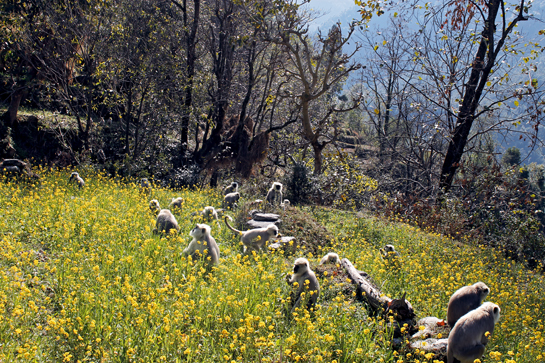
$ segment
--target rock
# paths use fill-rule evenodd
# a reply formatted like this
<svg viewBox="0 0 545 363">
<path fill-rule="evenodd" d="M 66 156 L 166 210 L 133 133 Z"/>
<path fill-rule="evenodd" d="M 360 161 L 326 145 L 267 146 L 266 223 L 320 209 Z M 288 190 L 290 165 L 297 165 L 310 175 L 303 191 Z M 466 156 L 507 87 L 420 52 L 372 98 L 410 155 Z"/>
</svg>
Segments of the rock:
<svg viewBox="0 0 545 363">
<path fill-rule="evenodd" d="M 420 340 L 428 338 L 436 338 L 438 334 L 442 334 L 443 336 L 447 337 L 450 331 L 449 327 L 443 319 L 439 319 L 435 317 L 426 317 L 421 319 L 416 323 L 416 327 L 424 326 L 424 330 L 420 330 L 411 337 L 412 340 Z"/>
<path fill-rule="evenodd" d="M 428 338 L 430 339 L 415 341 L 410 344 L 411 349 L 417 349 L 425 351 L 434 353 L 438 358 L 442 356 L 446 356 L 447 347 L 448 343 L 448 338 L 438 339 Z"/>
<path fill-rule="evenodd" d="M 285 236 L 287 237 L 283 237 L 272 240 L 268 247 L 270 248 L 268 249 L 275 250 L 284 249 L 285 253 L 294 253 L 296 249 L 297 244 L 295 241 L 295 237 Z"/>
<path fill-rule="evenodd" d="M 252 218 L 257 221 L 269 221 L 273 222 L 278 220 L 281 217 L 277 214 L 269 213 L 263 213 L 257 212 L 252 214 Z"/>
<path fill-rule="evenodd" d="M 246 224 L 251 228 L 261 228 L 266 227 L 271 224 L 274 224 L 278 226 L 282 223 L 282 220 L 279 219 L 275 221 L 257 221 L 252 219 L 252 220 L 247 221 Z"/>
</svg>

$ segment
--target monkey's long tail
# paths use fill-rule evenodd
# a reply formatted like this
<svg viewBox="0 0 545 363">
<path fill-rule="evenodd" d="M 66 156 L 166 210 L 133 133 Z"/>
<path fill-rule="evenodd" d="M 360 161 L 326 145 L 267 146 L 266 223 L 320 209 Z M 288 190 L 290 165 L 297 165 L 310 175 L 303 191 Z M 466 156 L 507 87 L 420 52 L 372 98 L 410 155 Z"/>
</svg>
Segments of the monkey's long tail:
<svg viewBox="0 0 545 363">
<path fill-rule="evenodd" d="M 234 228 L 229 224 L 228 220 L 231 219 L 232 221 L 232 218 L 230 216 L 226 215 L 225 217 L 224 215 L 224 220 L 228 228 L 234 232 L 240 235 L 241 233 L 242 235 L 242 231 L 240 231 Z"/>
</svg>

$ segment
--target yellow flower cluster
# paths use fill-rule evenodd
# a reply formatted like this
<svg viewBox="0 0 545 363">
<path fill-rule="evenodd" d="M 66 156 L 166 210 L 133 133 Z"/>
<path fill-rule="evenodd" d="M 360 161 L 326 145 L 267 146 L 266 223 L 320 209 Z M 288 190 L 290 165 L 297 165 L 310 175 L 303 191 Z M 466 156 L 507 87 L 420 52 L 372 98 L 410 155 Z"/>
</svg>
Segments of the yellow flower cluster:
<svg viewBox="0 0 545 363">
<path fill-rule="evenodd" d="M 225 362 L 433 362 L 435 358 L 426 354 L 406 354 L 392 349 L 392 330 L 386 320 L 368 315 L 367 307 L 345 292 L 350 283 L 329 273 L 322 276 L 320 298 L 315 311 L 297 310 L 290 315 L 290 289 L 284 278 L 293 259 L 278 253 L 242 257 L 239 252 L 239 237 L 213 223 L 212 232 L 221 249 L 220 263 L 210 270 L 205 262 L 185 258 L 181 252 L 190 243 L 189 231 L 201 220 L 190 215 L 208 205 L 219 206 L 222 198 L 216 190 L 169 190 L 153 186 L 150 196 L 142 194 L 134 180 L 112 179 L 90 170 L 78 171 L 87 183 L 81 190 L 67 183 L 69 171 L 36 170 L 43 177 L 36 185 L 21 184 L 0 179 L 0 362 L 56 361 L 61 362 L 148 362 L 152 361 Z M 334 250 L 371 275 L 386 294 L 399 298 L 405 291 L 419 316 L 445 316 L 447 299 L 458 287 L 481 280 L 491 288 L 490 300 L 502 307 L 502 316 L 489 344 L 483 361 L 536 362 L 543 358 L 544 302 L 539 297 L 543 287 L 543 277 L 510 262 L 493 252 L 469 246 L 457 246 L 453 241 L 403 225 L 393 225 L 343 212 L 328 213 L 320 211 L 319 218 L 333 233 L 327 252 Z M 175 213 L 182 231 L 177 235 L 164 237 L 152 235 L 156 217 L 148 209 L 149 199 L 156 199 L 166 208 L 172 197 L 184 198 L 184 206 Z M 387 243 L 394 244 L 401 254 L 400 263 L 391 267 L 379 257 L 378 248 Z M 322 256 L 307 256 L 315 266 Z"/>
</svg>

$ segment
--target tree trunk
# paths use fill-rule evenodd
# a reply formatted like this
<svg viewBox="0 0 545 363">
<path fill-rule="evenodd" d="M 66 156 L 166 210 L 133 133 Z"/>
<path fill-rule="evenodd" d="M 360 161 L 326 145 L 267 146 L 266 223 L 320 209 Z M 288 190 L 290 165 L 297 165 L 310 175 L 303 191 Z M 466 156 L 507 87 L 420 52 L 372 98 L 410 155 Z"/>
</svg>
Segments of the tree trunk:
<svg viewBox="0 0 545 363">
<path fill-rule="evenodd" d="M 524 6 L 524 0 L 521 0 L 520 13 L 502 33 L 503 34 L 496 45 L 494 41 L 495 25 L 495 20 L 501 4 L 500 0 L 491 0 L 488 7 L 488 14 L 482 34 L 478 50 L 473 63 L 469 79 L 465 86 L 463 101 L 458 114 L 455 128 L 442 166 L 439 184 L 440 193 L 445 193 L 449 191 L 452 185 L 453 180 L 462 158 L 475 117 L 475 112 L 479 104 L 483 90 L 496 60 L 498 53 L 502 48 L 506 39 L 518 21 L 527 20 L 522 14 Z M 441 198 L 437 199 L 440 203 Z"/>
<path fill-rule="evenodd" d="M 187 155 L 188 147 L 188 143 L 189 123 L 191 112 L 194 81 L 196 57 L 196 38 L 200 14 L 200 0 L 194 0 L 194 10 L 193 21 L 191 25 L 191 29 L 189 33 L 186 32 L 186 43 L 187 49 L 186 53 L 187 57 L 186 64 L 186 74 L 187 80 L 185 86 L 183 100 L 183 108 L 181 134 L 181 160 L 185 160 Z M 184 23 L 187 27 L 187 9 L 184 5 Z"/>
<path fill-rule="evenodd" d="M 9 105 L 8 109 L 4 115 L 5 124 L 9 127 L 13 127 L 17 121 L 17 116 L 19 107 L 21 102 L 25 95 L 26 91 L 24 88 L 17 88 L 11 95 L 10 105 Z"/>
</svg>

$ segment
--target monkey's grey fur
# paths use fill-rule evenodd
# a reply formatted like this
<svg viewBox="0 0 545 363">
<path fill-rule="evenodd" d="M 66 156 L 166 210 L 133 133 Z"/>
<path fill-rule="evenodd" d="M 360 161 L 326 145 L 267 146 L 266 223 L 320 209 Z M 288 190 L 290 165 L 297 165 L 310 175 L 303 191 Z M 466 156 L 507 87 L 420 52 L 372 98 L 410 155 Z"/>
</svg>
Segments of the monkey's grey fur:
<svg viewBox="0 0 545 363">
<path fill-rule="evenodd" d="M 206 254 L 207 254 L 206 260 L 211 264 L 218 264 L 220 253 L 219 248 L 215 240 L 210 234 L 211 230 L 210 226 L 205 224 L 196 224 L 196 226 L 191 230 L 190 235 L 193 239 L 188 246 L 183 252 L 183 256 L 191 256 L 193 260 Z M 207 259 L 209 255 L 211 259 Z"/>
<path fill-rule="evenodd" d="M 287 275 L 286 279 L 289 285 L 293 286 L 296 281 L 298 284 L 298 289 L 292 299 L 293 305 L 291 312 L 300 306 L 302 301 L 307 301 L 306 306 L 307 309 L 314 307 L 318 299 L 319 293 L 319 284 L 314 272 L 310 269 L 309 262 L 306 258 L 298 258 L 294 261 L 293 274 L 292 276 Z M 305 297 L 301 296 L 303 292 L 305 292 Z M 304 282 L 308 280 L 308 284 Z"/>
<path fill-rule="evenodd" d="M 238 183 L 236 182 L 232 182 L 231 184 L 224 189 L 224 195 L 226 195 L 232 193 L 238 192 Z"/>
<path fill-rule="evenodd" d="M 172 200 L 169 206 L 172 210 L 179 209 L 181 209 L 184 201 L 182 197 L 178 197 L 176 198 L 172 198 Z"/>
<path fill-rule="evenodd" d="M 150 211 L 156 215 L 160 212 L 161 209 L 158 200 L 154 199 L 150 201 L 149 204 Z"/>
<path fill-rule="evenodd" d="M 272 204 L 273 205 L 280 205 L 282 201 L 282 189 L 283 187 L 281 183 L 277 182 L 273 182 L 273 183 L 266 196 L 266 201 Z"/>
<path fill-rule="evenodd" d="M 328 264 L 340 264 L 340 259 L 338 254 L 333 252 L 329 252 L 322 258 L 319 264 L 319 265 Z"/>
<path fill-rule="evenodd" d="M 260 249 L 266 252 L 266 244 L 272 237 L 276 237 L 278 234 L 278 228 L 275 224 L 271 224 L 266 227 L 248 230 L 246 231 L 240 231 L 234 228 L 229 224 L 228 220 L 232 220 L 230 216 L 225 216 L 224 220 L 228 228 L 234 232 L 240 235 L 240 239 L 244 246 L 246 246 L 245 254 L 249 254 L 253 251 L 259 252 Z"/>
<path fill-rule="evenodd" d="M 141 178 L 140 183 L 140 188 L 141 192 L 148 194 L 150 194 L 151 190 L 151 185 L 148 179 L 146 178 Z"/>
<path fill-rule="evenodd" d="M 240 193 L 238 192 L 233 192 L 235 193 L 230 193 L 224 196 L 224 207 L 234 209 L 232 208 L 236 207 L 236 203 L 240 198 Z"/>
<path fill-rule="evenodd" d="M 153 231 L 154 234 L 163 233 L 168 235 L 174 228 L 178 233 L 180 229 L 176 219 L 169 209 L 161 209 L 157 217 L 156 223 L 156 227 Z"/>
<path fill-rule="evenodd" d="M 487 285 L 482 282 L 478 282 L 469 286 L 465 286 L 457 290 L 451 297 L 448 304 L 447 313 L 447 321 L 450 327 L 454 327 L 458 319 L 470 311 L 478 308 L 482 301 L 486 298 L 490 291 Z"/>
<path fill-rule="evenodd" d="M 485 332 L 493 333 L 495 325 L 499 319 L 501 310 L 499 306 L 490 302 L 485 302 L 484 304 L 462 316 L 451 331 L 448 338 L 447 355 L 447 363 L 453 363 L 455 357 L 462 363 L 473 363 L 475 359 L 479 359 L 483 356 L 488 339 Z"/>
<path fill-rule="evenodd" d="M 84 187 L 85 186 L 85 182 L 84 181 L 79 175 L 77 172 L 72 172 L 70 177 L 69 179 L 69 183 L 71 183 L 73 182 L 77 184 L 80 189 Z"/>
</svg>

